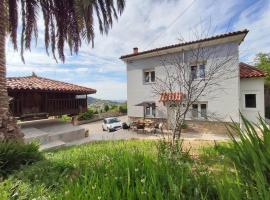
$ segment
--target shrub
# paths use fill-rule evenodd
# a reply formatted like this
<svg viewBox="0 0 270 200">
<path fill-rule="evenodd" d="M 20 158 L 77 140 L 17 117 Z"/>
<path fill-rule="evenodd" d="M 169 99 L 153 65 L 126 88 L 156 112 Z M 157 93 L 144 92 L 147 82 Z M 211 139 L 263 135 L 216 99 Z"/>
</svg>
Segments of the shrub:
<svg viewBox="0 0 270 200">
<path fill-rule="evenodd" d="M 109 110 L 109 106 L 106 104 L 104 107 L 105 112 L 108 112 Z"/>
<path fill-rule="evenodd" d="M 89 109 L 87 110 L 89 111 L 80 114 L 78 120 L 82 120 L 80 121 L 85 120 L 89 120 L 93 118 L 94 114 L 93 110 Z"/>
<path fill-rule="evenodd" d="M 21 165 L 27 165 L 42 159 L 43 157 L 41 153 L 39 151 L 39 147 L 38 145 L 34 143 L 30 144 L 25 144 L 20 142 L 12 141 L 1 141 L 0 144 L 0 177 L 5 176 L 11 173 L 15 170 L 19 169 Z"/>
<path fill-rule="evenodd" d="M 118 108 L 120 113 L 127 113 L 127 105 L 120 105 L 122 106 L 118 106 L 120 107 Z"/>
<path fill-rule="evenodd" d="M 71 117 L 67 115 L 62 115 L 60 119 L 62 121 L 66 122 L 70 122 L 72 118 L 73 117 Z"/>
</svg>

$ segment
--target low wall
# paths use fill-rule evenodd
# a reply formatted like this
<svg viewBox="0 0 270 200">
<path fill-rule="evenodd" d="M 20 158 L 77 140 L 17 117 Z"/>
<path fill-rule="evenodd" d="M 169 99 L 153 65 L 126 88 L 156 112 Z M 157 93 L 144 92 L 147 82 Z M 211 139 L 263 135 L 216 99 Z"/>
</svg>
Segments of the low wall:
<svg viewBox="0 0 270 200">
<path fill-rule="evenodd" d="M 86 124 L 94 122 L 103 120 L 104 118 L 113 117 L 118 117 L 127 115 L 122 113 L 118 113 L 114 112 L 116 113 L 107 113 L 95 114 L 93 118 L 88 120 L 79 120 L 76 118 L 73 123 L 75 124 L 73 125 L 79 125 Z"/>
</svg>

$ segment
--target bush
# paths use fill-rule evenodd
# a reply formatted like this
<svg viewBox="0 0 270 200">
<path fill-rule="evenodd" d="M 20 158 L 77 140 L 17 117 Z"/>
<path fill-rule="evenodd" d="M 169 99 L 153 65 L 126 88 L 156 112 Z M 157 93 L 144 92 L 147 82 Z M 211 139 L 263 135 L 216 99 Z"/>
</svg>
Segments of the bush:
<svg viewBox="0 0 270 200">
<path fill-rule="evenodd" d="M 127 113 L 127 106 L 125 105 L 121 105 L 123 106 L 119 106 L 119 112 L 122 113 Z"/>
<path fill-rule="evenodd" d="M 20 142 L 12 141 L 1 141 L 0 144 L 0 177 L 2 176 L 6 177 L 5 176 L 11 173 L 15 170 L 19 169 L 22 165 L 26 165 L 31 164 L 43 158 L 42 154 L 39 151 L 39 147 L 38 145 L 34 143 L 30 144 L 25 144 Z"/>
<path fill-rule="evenodd" d="M 87 110 L 89 111 L 80 114 L 78 120 L 82 121 L 83 120 L 89 120 L 93 118 L 94 114 L 93 110 L 89 109 Z"/>
<path fill-rule="evenodd" d="M 73 117 L 71 117 L 67 115 L 62 115 L 60 119 L 62 121 L 66 122 L 70 122 L 72 118 Z"/>
<path fill-rule="evenodd" d="M 108 112 L 109 111 L 109 107 L 110 106 L 106 105 L 104 107 L 105 112 Z"/>
</svg>

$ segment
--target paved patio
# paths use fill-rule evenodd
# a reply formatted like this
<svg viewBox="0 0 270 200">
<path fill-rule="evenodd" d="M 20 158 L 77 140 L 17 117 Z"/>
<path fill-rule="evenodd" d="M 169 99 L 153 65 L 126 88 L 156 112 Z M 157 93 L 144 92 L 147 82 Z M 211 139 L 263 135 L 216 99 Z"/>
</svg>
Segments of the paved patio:
<svg viewBox="0 0 270 200">
<path fill-rule="evenodd" d="M 98 122 L 91 123 L 82 125 L 79 127 L 84 128 L 89 131 L 89 137 L 76 141 L 70 143 L 67 145 L 73 145 L 80 144 L 97 141 L 114 140 L 121 140 L 138 139 L 142 139 L 140 140 L 146 139 L 155 140 L 163 138 L 163 137 L 168 138 L 168 134 L 163 136 L 160 134 L 145 134 L 141 133 L 139 134 L 131 130 L 125 130 L 121 129 L 113 132 L 107 132 L 102 130 L 102 121 L 98 121 Z M 224 140 L 225 141 L 229 139 L 230 138 L 226 135 L 215 134 L 195 133 L 182 133 L 181 137 L 185 140 L 195 140 L 220 141 Z M 127 116 L 119 117 L 119 119 L 123 122 L 127 122 L 128 120 Z"/>
</svg>

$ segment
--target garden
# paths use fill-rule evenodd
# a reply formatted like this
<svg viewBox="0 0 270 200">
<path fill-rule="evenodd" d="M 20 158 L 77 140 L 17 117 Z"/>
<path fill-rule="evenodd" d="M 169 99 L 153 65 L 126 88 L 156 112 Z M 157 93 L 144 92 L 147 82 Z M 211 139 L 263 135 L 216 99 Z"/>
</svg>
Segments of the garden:
<svg viewBox="0 0 270 200">
<path fill-rule="evenodd" d="M 244 119 L 245 130 L 241 130 L 238 124 L 234 124 L 230 130 L 238 135 L 237 140 L 235 134 L 231 134 L 231 141 L 226 143 L 222 142 L 184 141 L 179 141 L 172 143 L 165 140 L 157 141 L 139 141 L 135 140 L 102 142 L 92 143 L 74 147 L 66 147 L 55 151 L 39 152 L 36 144 L 20 145 L 9 142 L 1 143 L 0 150 L 0 174 L 1 178 L 0 187 L 0 199 L 105 199 L 270 199 L 270 130 L 262 120 L 260 126 L 256 127 Z M 260 128 L 261 136 L 255 128 Z"/>
</svg>

